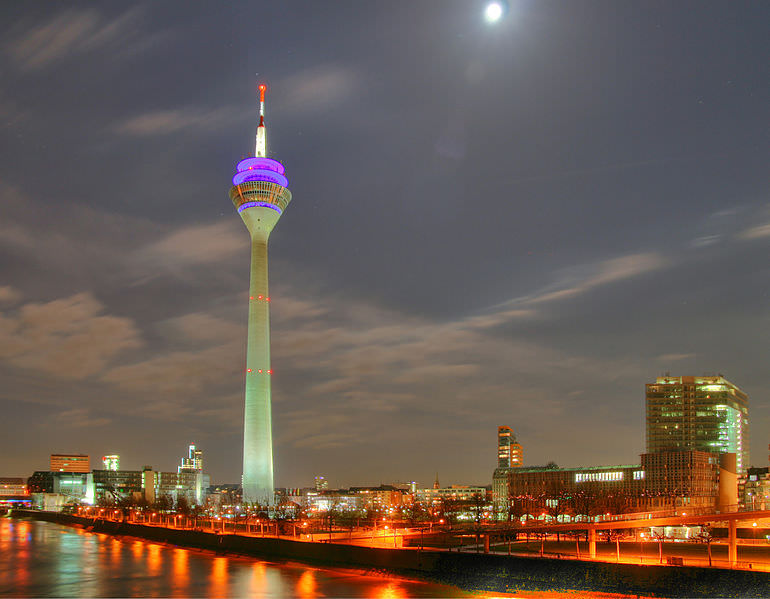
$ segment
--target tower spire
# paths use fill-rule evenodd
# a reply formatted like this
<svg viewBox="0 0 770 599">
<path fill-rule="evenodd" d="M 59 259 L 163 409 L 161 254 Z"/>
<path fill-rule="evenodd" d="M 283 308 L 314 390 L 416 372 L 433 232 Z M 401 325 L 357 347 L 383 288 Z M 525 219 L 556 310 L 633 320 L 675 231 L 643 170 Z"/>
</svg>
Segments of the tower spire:
<svg viewBox="0 0 770 599">
<path fill-rule="evenodd" d="M 260 95 L 260 118 L 257 130 L 256 139 L 255 157 L 266 157 L 266 130 L 264 122 L 264 112 L 266 85 L 261 83 L 258 87 Z"/>
</svg>

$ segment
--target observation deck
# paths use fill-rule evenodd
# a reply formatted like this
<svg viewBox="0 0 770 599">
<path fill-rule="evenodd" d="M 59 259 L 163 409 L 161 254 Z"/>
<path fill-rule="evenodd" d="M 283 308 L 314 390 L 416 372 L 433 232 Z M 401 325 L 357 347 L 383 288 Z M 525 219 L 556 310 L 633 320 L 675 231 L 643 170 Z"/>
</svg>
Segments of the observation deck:
<svg viewBox="0 0 770 599">
<path fill-rule="evenodd" d="M 268 158 L 258 157 L 256 158 L 248 158 L 238 163 L 237 171 L 232 180 L 233 184 L 229 194 L 236 209 L 239 213 L 249 208 L 256 207 L 270 208 L 281 214 L 291 201 L 292 195 L 288 188 L 288 181 L 284 174 L 284 167 L 280 162 Z"/>
</svg>

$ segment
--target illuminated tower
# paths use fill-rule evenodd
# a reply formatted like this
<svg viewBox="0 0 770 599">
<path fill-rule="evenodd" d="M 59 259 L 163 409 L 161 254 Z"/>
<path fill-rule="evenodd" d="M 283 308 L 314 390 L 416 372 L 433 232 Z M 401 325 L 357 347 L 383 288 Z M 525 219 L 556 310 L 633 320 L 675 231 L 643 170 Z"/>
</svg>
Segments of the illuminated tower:
<svg viewBox="0 0 770 599">
<path fill-rule="evenodd" d="M 243 502 L 274 503 L 271 408 L 271 379 L 269 313 L 268 269 L 267 250 L 269 235 L 292 198 L 282 163 L 266 157 L 266 133 L 264 121 L 264 100 L 266 85 L 260 85 L 260 118 L 257 130 L 255 157 L 239 161 L 229 196 L 249 231 L 251 239 L 251 259 L 245 394 L 243 471 Z"/>
<path fill-rule="evenodd" d="M 498 468 L 517 468 L 523 466 L 523 449 L 516 439 L 511 428 L 506 426 L 498 426 Z"/>
</svg>

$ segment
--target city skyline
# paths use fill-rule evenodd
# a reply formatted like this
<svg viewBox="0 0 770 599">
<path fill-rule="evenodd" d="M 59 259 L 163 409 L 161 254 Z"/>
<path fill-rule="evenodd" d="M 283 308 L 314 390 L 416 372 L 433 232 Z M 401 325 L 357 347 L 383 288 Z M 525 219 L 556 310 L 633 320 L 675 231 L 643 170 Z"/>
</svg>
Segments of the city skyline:
<svg viewBox="0 0 770 599">
<path fill-rule="evenodd" d="M 770 214 L 767 176 L 770 85 L 762 59 L 770 49 L 765 33 L 770 6 L 747 3 L 579 3 L 553 6 L 512 0 L 502 21 L 485 23 L 482 2 L 230 4 L 223 8 L 142 2 L 124 6 L 3 4 L 1 64 L 8 77 L 0 98 L 4 164 L 0 166 L 0 406 L 8 416 L 1 443 L 0 474 L 20 477 L 45 468 L 51 453 L 120 454 L 121 468 L 174 470 L 192 438 L 204 451 L 212 482 L 239 482 L 241 464 L 249 237 L 222 190 L 253 141 L 254 86 L 264 80 L 271 89 L 271 147 L 292 174 L 292 188 L 303 208 L 287 212 L 272 239 L 273 420 L 276 487 L 310 486 L 321 472 L 333 487 L 415 479 L 428 488 L 437 471 L 443 483 L 487 483 L 496 462 L 496 427 L 510 425 L 525 450 L 525 466 L 555 461 L 562 466 L 636 463 L 645 449 L 645 384 L 668 371 L 681 375 L 723 374 L 751 397 L 751 465 L 765 465 L 770 419 L 765 372 Z M 250 23 L 263 22 L 256 39 Z"/>
</svg>

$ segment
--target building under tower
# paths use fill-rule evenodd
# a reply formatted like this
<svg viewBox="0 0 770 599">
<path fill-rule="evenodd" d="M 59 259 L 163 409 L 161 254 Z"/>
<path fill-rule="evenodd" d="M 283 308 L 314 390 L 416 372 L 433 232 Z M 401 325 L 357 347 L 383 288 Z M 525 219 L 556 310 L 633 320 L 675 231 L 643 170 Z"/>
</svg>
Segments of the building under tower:
<svg viewBox="0 0 770 599">
<path fill-rule="evenodd" d="M 251 252 L 245 392 L 243 471 L 243 502 L 270 505 L 274 502 L 271 408 L 271 380 L 269 309 L 270 299 L 268 284 L 268 241 L 270 234 L 291 199 L 283 164 L 268 157 L 264 113 L 266 86 L 260 84 L 260 115 L 256 141 L 255 156 L 238 162 L 229 195 L 248 230 L 251 240 Z"/>
</svg>

